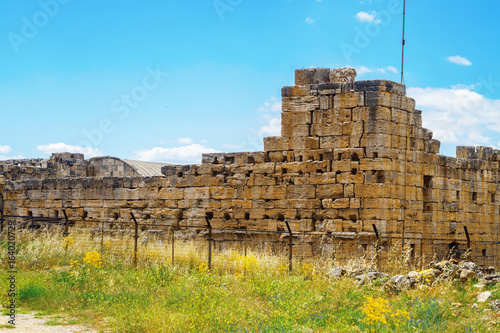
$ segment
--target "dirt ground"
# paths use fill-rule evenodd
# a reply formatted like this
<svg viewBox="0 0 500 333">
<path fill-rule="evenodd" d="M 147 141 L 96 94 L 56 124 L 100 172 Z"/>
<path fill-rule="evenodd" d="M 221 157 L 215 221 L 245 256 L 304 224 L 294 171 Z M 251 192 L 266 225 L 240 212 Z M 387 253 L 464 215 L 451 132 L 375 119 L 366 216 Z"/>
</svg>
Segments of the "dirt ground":
<svg viewBox="0 0 500 333">
<path fill-rule="evenodd" d="M 9 316 L 0 316 L 0 332 L 7 332 L 52 333 L 79 333 L 83 332 L 88 333 L 97 333 L 92 328 L 81 325 L 71 325 L 71 318 L 64 318 L 57 316 L 35 316 L 35 313 L 31 313 L 27 314 L 16 314 L 15 328 L 8 328 L 3 325 L 8 325 Z M 49 325 L 45 324 L 50 321 Z M 62 325 L 57 325 L 59 323 Z"/>
</svg>

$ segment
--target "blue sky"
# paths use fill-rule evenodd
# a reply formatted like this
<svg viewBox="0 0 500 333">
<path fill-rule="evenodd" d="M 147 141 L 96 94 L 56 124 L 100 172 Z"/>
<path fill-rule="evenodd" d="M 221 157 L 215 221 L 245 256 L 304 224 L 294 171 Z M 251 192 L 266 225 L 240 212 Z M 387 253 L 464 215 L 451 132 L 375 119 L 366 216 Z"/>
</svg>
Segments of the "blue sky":
<svg viewBox="0 0 500 333">
<path fill-rule="evenodd" d="M 351 66 L 358 70 L 358 79 L 387 79 L 399 82 L 401 42 L 402 0 L 301 0 L 253 0 L 131 1 L 57 0 L 23 1 L 5 0 L 0 2 L 0 103 L 2 130 L 0 134 L 0 159 L 23 157 L 47 157 L 54 151 L 84 152 L 87 157 L 102 155 L 176 163 L 200 163 L 202 152 L 258 151 L 263 149 L 262 137 L 279 134 L 281 86 L 294 84 L 294 70 L 298 68 Z M 497 14 L 500 9 L 499 1 L 441 0 L 407 0 L 405 79 L 409 96 L 416 99 L 418 108 L 423 109 L 423 122 L 442 142 L 441 154 L 455 156 L 455 145 L 500 146 L 500 76 Z"/>
</svg>

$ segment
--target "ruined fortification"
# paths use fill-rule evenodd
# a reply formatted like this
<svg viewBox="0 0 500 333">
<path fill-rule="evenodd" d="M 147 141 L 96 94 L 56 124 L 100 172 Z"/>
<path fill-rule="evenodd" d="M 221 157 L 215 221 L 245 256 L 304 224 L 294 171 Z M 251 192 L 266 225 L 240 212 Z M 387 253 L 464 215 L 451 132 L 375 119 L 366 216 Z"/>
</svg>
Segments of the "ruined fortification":
<svg viewBox="0 0 500 333">
<path fill-rule="evenodd" d="M 285 229 L 284 220 L 288 221 L 296 236 L 303 241 L 294 250 L 308 255 L 326 253 L 339 241 L 367 251 L 373 250 L 375 242 L 374 224 L 388 245 L 405 236 L 416 256 L 448 252 L 451 247 L 465 247 L 464 225 L 468 228 L 472 243 L 486 241 L 476 256 L 498 256 L 499 215 L 498 188 L 499 151 L 484 147 L 457 147 L 457 158 L 439 155 L 440 142 L 431 138 L 433 133 L 422 127 L 421 111 L 415 109 L 415 101 L 406 96 L 405 86 L 385 80 L 355 81 L 352 73 L 320 68 L 296 70 L 295 85 L 282 88 L 282 119 L 281 136 L 264 138 L 264 151 L 248 153 L 205 154 L 200 165 L 156 166 L 159 175 L 135 172 L 130 163 L 111 158 L 91 161 L 77 155 L 63 156 L 55 154 L 49 164 L 39 160 L 32 160 L 31 166 L 21 164 L 29 162 L 3 163 L 1 171 L 8 179 L 4 190 L 6 212 L 14 215 L 59 216 L 63 208 L 75 222 L 103 221 L 111 225 L 117 221 L 129 218 L 132 211 L 141 223 L 164 223 L 205 228 L 205 217 L 211 219 L 213 227 L 245 230 L 250 234 L 259 230 L 277 231 Z M 431 250 L 422 246 L 422 239 L 433 239 Z"/>
</svg>

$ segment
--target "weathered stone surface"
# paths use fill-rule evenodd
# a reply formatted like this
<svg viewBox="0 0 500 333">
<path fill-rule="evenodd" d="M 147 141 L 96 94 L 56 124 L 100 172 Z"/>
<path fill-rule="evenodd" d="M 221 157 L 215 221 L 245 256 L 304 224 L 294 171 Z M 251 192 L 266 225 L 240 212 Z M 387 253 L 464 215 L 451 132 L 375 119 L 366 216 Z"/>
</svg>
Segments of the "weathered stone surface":
<svg viewBox="0 0 500 333">
<path fill-rule="evenodd" d="M 333 279 L 339 279 L 346 274 L 346 270 L 344 268 L 340 267 L 338 268 L 334 268 L 329 271 L 328 275 Z"/>
<path fill-rule="evenodd" d="M 485 291 L 477 296 L 477 302 L 482 303 L 483 303 L 492 298 L 493 296 L 491 292 L 487 291 Z"/>
<path fill-rule="evenodd" d="M 411 288 L 416 284 L 416 280 L 412 278 L 404 276 L 405 275 L 396 275 L 392 277 L 384 284 L 383 289 L 389 291 L 393 292 L 397 292 Z"/>
<path fill-rule="evenodd" d="M 463 282 L 476 277 L 476 275 L 473 270 L 466 269 L 462 269 L 461 273 L 460 274 L 460 280 Z"/>
<path fill-rule="evenodd" d="M 299 69 L 295 71 L 295 84 L 298 86 L 302 85 L 327 83 L 330 82 L 330 68 L 311 68 L 309 69 Z"/>
<path fill-rule="evenodd" d="M 357 75 L 356 70 L 353 68 L 344 67 L 346 68 L 332 69 L 330 72 L 329 78 L 330 82 L 338 82 L 342 83 L 351 82 L 349 83 L 354 82 Z"/>
</svg>

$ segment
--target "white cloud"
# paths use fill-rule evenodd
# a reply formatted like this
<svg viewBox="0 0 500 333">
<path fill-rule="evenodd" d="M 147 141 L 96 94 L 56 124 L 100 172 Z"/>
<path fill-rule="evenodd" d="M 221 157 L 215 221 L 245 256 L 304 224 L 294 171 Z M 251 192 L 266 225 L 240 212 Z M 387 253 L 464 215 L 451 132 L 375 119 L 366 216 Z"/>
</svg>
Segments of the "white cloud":
<svg viewBox="0 0 500 333">
<path fill-rule="evenodd" d="M 203 153 L 216 153 L 220 151 L 193 143 L 188 145 L 170 148 L 156 147 L 149 149 L 137 151 L 134 152 L 137 159 L 145 161 L 151 161 L 178 164 L 190 164 L 201 163 L 201 158 Z"/>
<path fill-rule="evenodd" d="M 361 76 L 365 74 L 371 73 L 375 73 L 384 74 L 387 72 L 397 73 L 398 71 L 395 67 L 391 66 L 382 67 L 378 68 L 372 68 L 362 65 L 361 66 L 355 67 L 357 74 L 357 75 Z"/>
<path fill-rule="evenodd" d="M 224 148 L 232 150 L 240 149 L 241 148 L 239 144 L 231 144 L 223 143 L 222 146 Z"/>
<path fill-rule="evenodd" d="M 0 148 L 0 154 L 6 154 L 12 151 L 11 147 L 7 145 L 1 145 Z"/>
<path fill-rule="evenodd" d="M 259 133 L 260 134 L 264 136 L 280 136 L 281 134 L 281 118 L 275 117 L 266 117 L 267 119 L 267 123 L 260 128 Z"/>
<path fill-rule="evenodd" d="M 258 134 L 263 137 L 268 136 L 277 136 L 281 135 L 281 101 L 273 96 L 260 107 L 259 107 L 257 111 L 263 113 L 262 117 L 264 121 L 264 123 L 258 131 Z"/>
<path fill-rule="evenodd" d="M 22 155 L 10 156 L 6 156 L 0 155 L 0 161 L 8 160 L 19 159 L 24 159 L 26 158 Z"/>
<path fill-rule="evenodd" d="M 273 96 L 260 107 L 256 110 L 259 112 L 267 113 L 280 112 L 281 110 L 281 101 L 277 99 L 277 98 Z"/>
<path fill-rule="evenodd" d="M 473 64 L 466 58 L 457 55 L 455 56 L 450 56 L 446 58 L 446 60 L 452 63 L 465 66 L 469 66 Z"/>
<path fill-rule="evenodd" d="M 372 73 L 372 70 L 369 68 L 363 65 L 355 68 L 356 70 L 357 75 L 361 76 L 362 75 L 363 75 L 367 73 Z"/>
<path fill-rule="evenodd" d="M 373 11 L 370 13 L 362 11 L 360 12 L 359 12 L 355 15 L 356 19 L 360 22 L 365 22 L 379 24 L 381 23 L 381 20 L 377 19 L 376 18 L 376 13 L 377 12 Z"/>
<path fill-rule="evenodd" d="M 489 99 L 478 93 L 466 88 L 457 87 L 453 88 L 407 88 L 408 95 L 415 99 L 418 107 L 423 110 L 423 126 L 434 132 L 434 137 L 444 143 L 452 143 L 460 145 L 492 145 L 499 140 L 500 132 L 500 100 L 495 100 Z"/>
<path fill-rule="evenodd" d="M 82 147 L 74 145 L 71 145 L 60 142 L 61 143 L 54 143 L 46 145 L 38 145 L 36 149 L 41 152 L 45 154 L 49 155 L 53 153 L 67 152 L 76 153 L 83 153 L 85 156 L 85 158 L 90 158 L 98 156 L 102 156 L 103 154 L 98 148 L 86 147 Z"/>
<path fill-rule="evenodd" d="M 308 16 L 305 20 L 306 23 L 309 24 L 314 24 L 315 22 L 315 20 L 309 17 Z"/>
<path fill-rule="evenodd" d="M 398 71 L 395 67 L 391 66 L 387 66 L 386 69 L 391 72 L 396 73 L 398 73 Z"/>
<path fill-rule="evenodd" d="M 281 136 L 281 100 L 273 96 L 267 100 L 259 107 L 255 110 L 261 115 L 261 123 L 259 128 L 249 128 L 248 133 L 241 141 L 222 144 L 222 147 L 235 151 L 259 151 L 263 150 L 263 138 L 269 136 Z"/>
<path fill-rule="evenodd" d="M 190 144 L 194 141 L 190 138 L 179 138 L 178 141 L 178 143 L 185 144 Z"/>
</svg>

